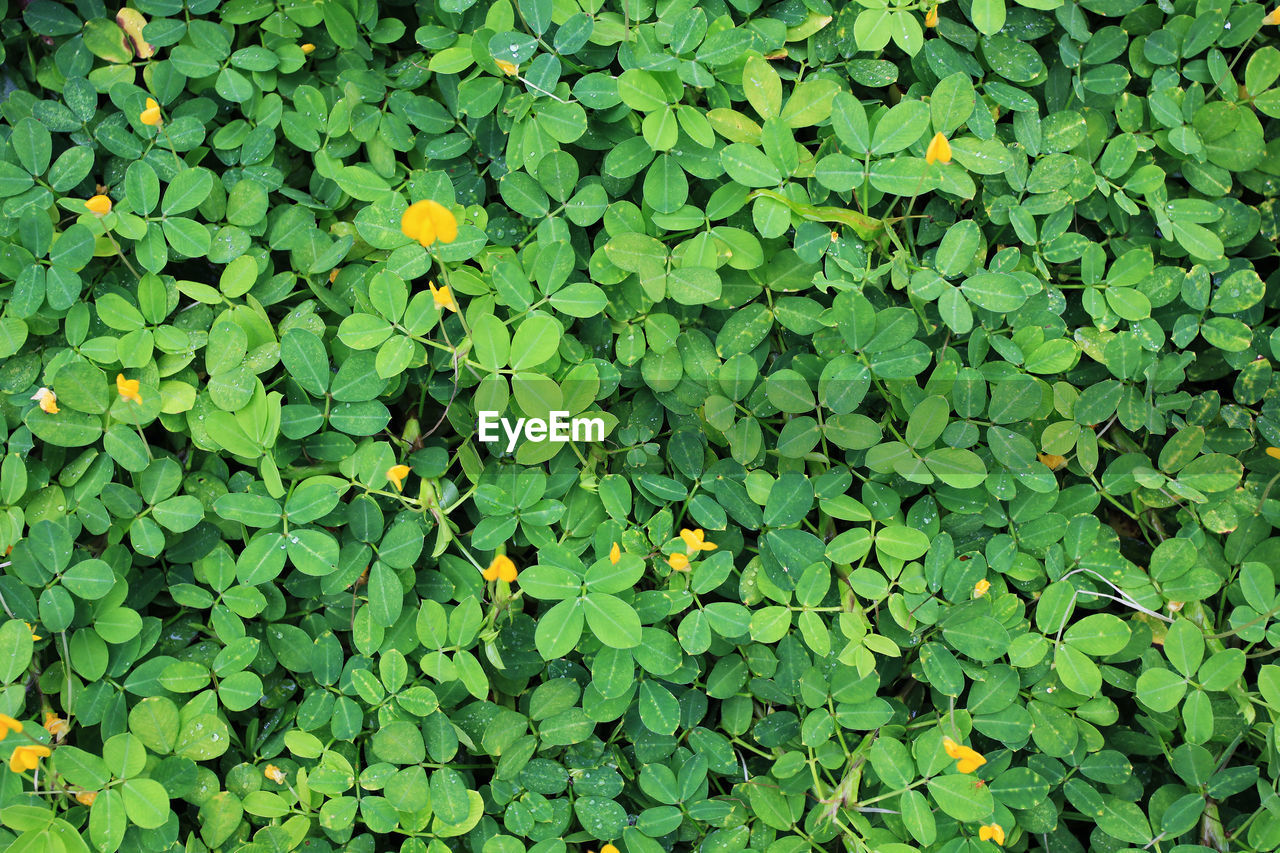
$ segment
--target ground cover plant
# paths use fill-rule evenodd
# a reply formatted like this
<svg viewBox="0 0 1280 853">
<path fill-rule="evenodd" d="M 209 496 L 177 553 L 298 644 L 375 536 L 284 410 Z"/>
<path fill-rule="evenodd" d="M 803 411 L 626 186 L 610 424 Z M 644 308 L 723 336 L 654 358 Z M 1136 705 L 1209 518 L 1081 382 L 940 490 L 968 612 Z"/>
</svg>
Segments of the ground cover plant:
<svg viewBox="0 0 1280 853">
<path fill-rule="evenodd" d="M 926 851 L 1270 851 L 1280 847 L 1277 738 L 1280 413 L 1277 409 L 1280 13 L 1233 0 L 780 0 L 128 0 L 9 0 L 0 27 L 0 438 L 0 850 L 18 852 L 439 853 Z M 561 412 L 604 422 L 604 441 L 481 441 L 480 412 L 530 419 Z"/>
</svg>

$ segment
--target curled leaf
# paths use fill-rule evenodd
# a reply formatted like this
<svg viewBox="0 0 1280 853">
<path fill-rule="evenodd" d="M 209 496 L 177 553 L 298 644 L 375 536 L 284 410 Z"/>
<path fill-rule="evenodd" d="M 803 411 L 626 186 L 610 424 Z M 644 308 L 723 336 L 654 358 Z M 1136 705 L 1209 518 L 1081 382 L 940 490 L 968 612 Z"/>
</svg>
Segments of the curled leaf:
<svg viewBox="0 0 1280 853">
<path fill-rule="evenodd" d="M 116 23 L 125 33 L 126 41 L 137 58 L 144 59 L 151 58 L 155 52 L 155 48 L 143 38 L 142 31 L 148 22 L 141 12 L 131 8 L 122 8 L 117 12 Z"/>
<path fill-rule="evenodd" d="M 764 196 L 783 203 L 794 213 L 809 221 L 834 222 L 849 226 L 859 238 L 866 240 L 875 239 L 884 229 L 884 222 L 854 211 L 832 206 L 818 206 L 796 202 L 777 190 L 762 188 L 753 191 L 748 198 Z"/>
</svg>

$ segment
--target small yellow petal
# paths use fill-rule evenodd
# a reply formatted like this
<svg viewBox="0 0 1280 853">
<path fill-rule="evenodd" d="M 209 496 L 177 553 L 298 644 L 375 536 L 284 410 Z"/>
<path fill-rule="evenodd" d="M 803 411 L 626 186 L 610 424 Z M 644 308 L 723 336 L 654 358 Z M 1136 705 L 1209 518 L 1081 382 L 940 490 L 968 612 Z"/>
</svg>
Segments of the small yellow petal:
<svg viewBox="0 0 1280 853">
<path fill-rule="evenodd" d="M 316 46 L 311 43 L 305 43 L 299 46 L 301 50 L 305 55 L 309 55 L 316 50 Z"/>
<path fill-rule="evenodd" d="M 50 734 L 56 737 L 66 732 L 67 728 L 67 721 L 61 718 L 55 713 L 46 711 L 43 726 Z"/>
<path fill-rule="evenodd" d="M 515 563 L 505 555 L 496 555 L 488 568 L 482 574 L 485 580 L 491 581 L 496 580 L 502 580 L 509 583 L 515 581 L 518 573 Z"/>
<path fill-rule="evenodd" d="M 1265 451 L 1267 455 L 1271 457 L 1276 459 L 1280 459 L 1280 447 L 1267 447 Z"/>
<path fill-rule="evenodd" d="M 162 115 L 160 107 L 158 103 L 154 98 L 148 97 L 144 109 L 140 114 L 140 121 L 144 124 L 150 126 L 159 126 L 162 122 Z"/>
<path fill-rule="evenodd" d="M 386 474 L 387 479 L 393 483 L 398 490 L 403 491 L 403 480 L 407 477 L 411 470 L 409 466 L 402 464 L 392 465 L 387 471 Z"/>
<path fill-rule="evenodd" d="M 450 210 L 443 205 L 433 200 L 428 199 L 423 202 L 436 239 L 443 243 L 452 243 L 457 239 L 458 227 L 456 218 Z"/>
<path fill-rule="evenodd" d="M 705 540 L 705 532 L 701 529 L 688 530 L 687 528 L 680 531 L 680 537 L 686 545 L 687 550 L 694 553 L 704 551 L 715 550 L 718 546 Z"/>
<path fill-rule="evenodd" d="M 1261 22 L 1265 25 L 1280 25 L 1280 7 L 1277 7 L 1265 16 Z"/>
<path fill-rule="evenodd" d="M 1039 461 L 1051 470 L 1055 471 L 1066 465 L 1066 458 L 1060 455 L 1044 453 L 1040 453 L 1037 457 Z"/>
<path fill-rule="evenodd" d="M 677 552 L 670 555 L 668 559 L 668 563 L 673 570 L 678 571 L 687 571 L 689 567 L 690 562 L 687 556 L 682 553 Z"/>
<path fill-rule="evenodd" d="M 616 565 L 620 561 L 621 555 L 621 550 L 618 542 L 614 542 L 609 553 L 609 558 L 612 564 Z"/>
<path fill-rule="evenodd" d="M 933 28 L 937 26 L 939 18 L 938 7 L 934 5 L 927 11 L 925 18 L 925 26 L 928 28 Z"/>
<path fill-rule="evenodd" d="M 435 240 L 435 234 L 430 218 L 426 202 L 421 201 L 410 205 L 402 215 L 402 232 L 409 238 L 417 241 L 425 247 L 431 245 Z"/>
<path fill-rule="evenodd" d="M 433 297 L 434 303 L 440 308 L 457 312 L 458 308 L 455 300 L 450 289 L 447 285 L 437 287 L 434 282 L 429 282 L 428 285 Z"/>
<path fill-rule="evenodd" d="M 42 387 L 32 396 L 32 400 L 37 401 L 42 411 L 49 414 L 57 414 L 59 411 L 56 394 L 50 389 Z"/>
<path fill-rule="evenodd" d="M 926 160 L 928 164 L 933 164 L 938 162 L 946 164 L 951 162 L 951 148 L 949 143 L 945 136 L 939 132 L 933 137 L 928 146 L 926 153 Z"/>
<path fill-rule="evenodd" d="M 986 763 L 986 759 L 981 754 L 969 747 L 956 742 L 949 737 L 943 737 L 942 744 L 944 750 L 949 757 L 957 760 L 956 769 L 962 773 L 970 773 Z"/>
<path fill-rule="evenodd" d="M 979 838 L 983 841 L 992 841 L 998 845 L 1003 846 L 1006 837 L 1003 828 L 998 824 L 994 824 L 982 825 L 979 829 Z"/>
<path fill-rule="evenodd" d="M 118 394 L 121 398 L 141 404 L 142 400 L 140 393 L 140 384 L 138 380 L 134 380 L 126 379 L 123 374 L 118 374 L 116 382 Z"/>
<path fill-rule="evenodd" d="M 508 76 L 516 76 L 519 72 L 519 68 L 517 64 L 501 59 L 495 59 L 495 63 L 502 72 Z"/>
<path fill-rule="evenodd" d="M 975 584 L 973 592 L 973 598 L 979 598 L 985 596 L 990 589 L 991 585 L 989 581 L 984 578 L 980 580 Z"/>
<path fill-rule="evenodd" d="M 21 772 L 25 770 L 34 770 L 38 765 L 39 758 L 51 756 L 51 749 L 42 745 L 23 745 L 15 748 L 10 761 L 10 769 L 14 772 Z"/>
<path fill-rule="evenodd" d="M 99 216 L 103 216 L 110 212 L 112 208 L 112 201 L 108 196 L 99 194 L 92 197 L 85 202 L 85 206 L 87 210 Z"/>
</svg>

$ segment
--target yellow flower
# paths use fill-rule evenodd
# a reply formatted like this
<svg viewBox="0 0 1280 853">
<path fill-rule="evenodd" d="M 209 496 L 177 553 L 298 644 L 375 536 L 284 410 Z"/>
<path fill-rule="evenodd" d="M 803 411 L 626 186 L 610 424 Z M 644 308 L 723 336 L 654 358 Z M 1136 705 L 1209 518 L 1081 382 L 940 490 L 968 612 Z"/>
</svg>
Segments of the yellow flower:
<svg viewBox="0 0 1280 853">
<path fill-rule="evenodd" d="M 428 200 L 428 212 L 436 233 L 437 240 L 444 243 L 451 243 L 456 240 L 458 232 L 458 226 L 456 218 L 449 209 L 434 201 Z"/>
<path fill-rule="evenodd" d="M 599 853 L 620 853 L 619 849 L 611 843 L 607 843 L 600 849 Z M 593 851 L 588 851 L 588 853 L 593 853 Z"/>
<path fill-rule="evenodd" d="M 20 734 L 23 730 L 23 723 L 14 718 L 4 714 L 0 714 L 0 740 L 3 740 L 12 731 Z"/>
<path fill-rule="evenodd" d="M 282 785 L 286 783 L 287 779 L 286 773 L 273 764 L 269 764 L 264 770 L 264 776 L 268 779 L 278 784 Z"/>
<path fill-rule="evenodd" d="M 138 380 L 133 380 L 127 379 L 122 373 L 117 376 L 116 384 L 118 393 L 120 397 L 126 400 L 130 400 L 141 405 L 142 399 L 139 392 L 140 384 Z"/>
<path fill-rule="evenodd" d="M 951 162 L 951 148 L 949 143 L 945 136 L 939 132 L 933 137 L 928 146 L 926 153 L 926 163 L 931 164 L 938 162 L 946 164 Z"/>
<path fill-rule="evenodd" d="M 979 838 L 983 841 L 994 841 L 998 846 L 1003 846 L 1006 837 L 1003 829 L 999 824 L 993 823 L 986 825 L 982 825 L 979 829 Z"/>
<path fill-rule="evenodd" d="M 24 622 L 26 626 L 31 633 L 32 639 L 34 641 L 38 641 L 43 638 L 36 633 L 36 627 L 30 623 Z"/>
<path fill-rule="evenodd" d="M 387 471 L 386 474 L 387 479 L 391 481 L 399 491 L 403 491 L 403 480 L 410 472 L 410 467 L 403 464 L 392 465 Z"/>
<path fill-rule="evenodd" d="M 985 596 L 990 589 L 991 585 L 989 581 L 984 578 L 980 580 L 975 584 L 973 592 L 973 598 L 979 598 Z"/>
<path fill-rule="evenodd" d="M 309 55 L 315 51 L 316 47 L 313 43 L 306 43 L 299 46 L 304 55 Z"/>
<path fill-rule="evenodd" d="M 616 565 L 620 561 L 621 555 L 621 550 L 618 542 L 614 542 L 609 553 L 609 558 L 612 564 Z"/>
<path fill-rule="evenodd" d="M 1051 469 L 1055 471 L 1066 464 L 1066 458 L 1060 455 L 1044 453 L 1040 453 L 1037 458 L 1040 462 Z"/>
<path fill-rule="evenodd" d="M 37 766 L 40 758 L 51 756 L 51 751 L 48 747 L 41 745 L 23 745 L 15 748 L 10 760 L 10 770 L 18 774 L 26 770 L 34 770 Z"/>
<path fill-rule="evenodd" d="M 42 386 L 30 399 L 38 402 L 41 410 L 49 414 L 57 414 L 59 411 L 56 394 L 50 389 Z"/>
<path fill-rule="evenodd" d="M 89 791 L 80 791 L 75 796 L 76 801 L 81 804 L 87 806 L 92 806 L 95 801 L 97 796 L 97 792 Z"/>
<path fill-rule="evenodd" d="M 689 567 L 690 562 L 687 556 L 682 553 L 677 552 L 670 555 L 668 559 L 668 563 L 674 571 L 687 571 Z"/>
<path fill-rule="evenodd" d="M 61 718 L 55 713 L 50 711 L 46 711 L 43 726 L 49 733 L 55 737 L 60 737 L 66 733 L 68 728 L 67 721 Z"/>
<path fill-rule="evenodd" d="M 487 581 L 502 580 L 510 583 L 515 581 L 518 573 L 515 563 L 508 557 L 504 555 L 496 555 L 487 570 L 483 570 L 482 577 Z"/>
<path fill-rule="evenodd" d="M 1276 459 L 1280 459 L 1280 448 L 1276 447 L 1267 447 L 1265 451 L 1267 455 L 1271 457 Z"/>
<path fill-rule="evenodd" d="M 340 273 L 341 268 L 334 268 L 329 275 L 329 281 L 331 284 L 335 282 Z"/>
<path fill-rule="evenodd" d="M 687 550 L 691 555 L 703 551 L 715 550 L 718 546 L 705 540 L 705 535 L 703 529 L 696 529 L 692 530 L 685 528 L 680 531 L 680 537 L 686 545 Z"/>
<path fill-rule="evenodd" d="M 436 306 L 440 308 L 457 312 L 458 307 L 449 287 L 445 285 L 437 287 L 434 282 L 429 282 L 428 285 L 433 297 Z"/>
<path fill-rule="evenodd" d="M 1273 10 L 1264 17 L 1262 23 L 1265 25 L 1280 25 L 1280 7 Z"/>
<path fill-rule="evenodd" d="M 927 11 L 925 18 L 925 26 L 928 28 L 933 28 L 937 26 L 939 18 L 938 7 L 936 4 Z"/>
<path fill-rule="evenodd" d="M 426 208 L 425 202 L 418 202 L 409 206 L 402 216 L 402 232 L 408 237 L 417 241 L 426 248 L 435 242 L 435 232 Z"/>
<path fill-rule="evenodd" d="M 428 199 L 411 204 L 402 216 L 402 231 L 406 236 L 418 241 L 423 247 L 428 247 L 438 240 L 444 243 L 452 243 L 457 237 L 457 221 L 452 212 L 436 201 Z"/>
<path fill-rule="evenodd" d="M 110 212 L 112 208 L 112 204 L 111 200 L 108 196 L 99 194 L 92 197 L 85 202 L 85 208 L 90 212 L 98 216 L 104 216 Z"/>
<path fill-rule="evenodd" d="M 971 773 L 987 762 L 981 754 L 969 747 L 957 743 L 949 737 L 943 737 L 943 743 L 944 749 L 949 757 L 957 760 L 956 769 L 962 773 Z"/>
<path fill-rule="evenodd" d="M 517 76 L 519 72 L 519 66 L 512 62 L 500 59 L 495 59 L 495 62 L 499 69 L 507 76 Z"/>
<path fill-rule="evenodd" d="M 157 101 L 153 98 L 147 97 L 145 109 L 141 112 L 139 117 L 141 122 L 145 125 L 157 127 L 161 125 L 162 121 L 161 109 Z"/>
</svg>

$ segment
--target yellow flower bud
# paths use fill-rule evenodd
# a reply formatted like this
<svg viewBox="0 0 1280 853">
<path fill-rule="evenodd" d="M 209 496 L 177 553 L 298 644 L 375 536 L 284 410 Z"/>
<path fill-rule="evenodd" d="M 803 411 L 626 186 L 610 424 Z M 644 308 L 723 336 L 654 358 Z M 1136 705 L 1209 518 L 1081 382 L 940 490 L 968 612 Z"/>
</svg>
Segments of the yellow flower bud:
<svg viewBox="0 0 1280 853">
<path fill-rule="evenodd" d="M 98 216 L 104 216 L 110 212 L 112 208 L 112 201 L 107 195 L 95 195 L 89 199 L 84 203 L 87 210 Z"/>
<path fill-rule="evenodd" d="M 140 121 L 145 125 L 158 127 L 162 122 L 162 117 L 160 108 L 158 103 L 154 98 L 148 97 L 146 100 L 146 106 L 140 115 Z"/>
<path fill-rule="evenodd" d="M 50 389 L 42 386 L 30 399 L 37 401 L 41 410 L 48 414 L 56 414 L 60 411 L 57 405 L 57 395 Z"/>
<path fill-rule="evenodd" d="M 392 465 L 387 471 L 386 474 L 387 479 L 392 482 L 398 491 L 403 491 L 403 480 L 407 477 L 411 470 L 409 466 L 402 464 Z"/>
<path fill-rule="evenodd" d="M 933 137 L 928 146 L 926 153 L 926 163 L 931 164 L 938 162 L 946 164 L 951 162 L 951 148 L 949 143 L 945 136 L 939 132 Z"/>
</svg>

